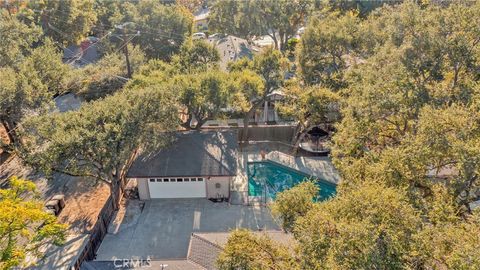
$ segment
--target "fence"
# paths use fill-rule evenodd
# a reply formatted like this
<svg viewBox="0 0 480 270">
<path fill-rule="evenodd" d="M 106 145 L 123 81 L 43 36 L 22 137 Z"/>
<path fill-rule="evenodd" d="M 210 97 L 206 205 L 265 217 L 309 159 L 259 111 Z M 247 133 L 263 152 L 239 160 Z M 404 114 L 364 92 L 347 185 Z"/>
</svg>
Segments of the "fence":
<svg viewBox="0 0 480 270">
<path fill-rule="evenodd" d="M 81 265 L 84 261 L 94 260 L 96 253 L 103 239 L 107 233 L 109 224 L 113 217 L 115 212 L 115 208 L 113 197 L 116 197 L 115 201 L 118 202 L 121 200 L 126 185 L 126 181 L 122 180 L 120 184 L 117 192 L 114 192 L 110 195 L 99 213 L 98 218 L 95 224 L 90 233 L 90 238 L 87 244 L 84 248 L 74 265 L 72 269 L 80 269 Z"/>
<path fill-rule="evenodd" d="M 290 125 L 284 126 L 250 126 L 248 129 L 248 141 L 262 141 L 279 142 L 290 143 L 294 135 L 295 127 Z M 238 137 L 239 139 L 243 138 L 243 128 L 238 128 Z"/>
</svg>

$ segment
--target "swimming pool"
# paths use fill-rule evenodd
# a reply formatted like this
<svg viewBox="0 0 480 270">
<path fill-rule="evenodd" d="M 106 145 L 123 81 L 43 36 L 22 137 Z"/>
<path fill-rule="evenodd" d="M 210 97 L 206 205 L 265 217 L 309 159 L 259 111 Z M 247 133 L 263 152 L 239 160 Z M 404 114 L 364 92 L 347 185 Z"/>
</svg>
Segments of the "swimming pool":
<svg viewBox="0 0 480 270">
<path fill-rule="evenodd" d="M 319 194 L 319 199 L 324 200 L 334 196 L 336 192 L 336 185 L 321 179 L 315 178 L 300 172 L 276 163 L 267 161 L 255 162 L 248 163 L 248 169 L 249 196 L 260 196 L 264 197 L 267 196 L 271 199 L 275 198 L 276 193 L 292 187 L 299 183 L 308 179 L 315 179 L 320 189 Z"/>
</svg>

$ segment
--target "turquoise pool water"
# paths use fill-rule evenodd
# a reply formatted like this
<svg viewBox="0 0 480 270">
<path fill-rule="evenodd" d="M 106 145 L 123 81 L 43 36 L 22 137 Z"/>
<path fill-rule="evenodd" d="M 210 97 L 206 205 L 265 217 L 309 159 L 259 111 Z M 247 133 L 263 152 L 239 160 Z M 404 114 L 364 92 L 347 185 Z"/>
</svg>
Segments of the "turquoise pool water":
<svg viewBox="0 0 480 270">
<path fill-rule="evenodd" d="M 319 194 L 319 199 L 324 200 L 335 195 L 336 191 L 336 185 L 324 180 L 313 178 L 301 172 L 294 170 L 273 162 L 253 162 L 248 164 L 249 196 L 265 196 L 265 192 L 269 198 L 274 199 L 276 194 L 297 184 L 308 179 L 315 179 L 320 189 Z"/>
</svg>

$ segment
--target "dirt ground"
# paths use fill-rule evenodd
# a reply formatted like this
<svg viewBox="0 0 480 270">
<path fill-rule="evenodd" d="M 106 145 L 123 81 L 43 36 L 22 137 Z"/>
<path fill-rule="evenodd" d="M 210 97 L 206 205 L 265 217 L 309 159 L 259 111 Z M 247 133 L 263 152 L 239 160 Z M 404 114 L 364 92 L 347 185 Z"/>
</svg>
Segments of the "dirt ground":
<svg viewBox="0 0 480 270">
<path fill-rule="evenodd" d="M 72 233 L 84 233 L 89 231 L 97 221 L 98 215 L 110 193 L 109 187 L 105 184 L 96 184 L 94 180 L 68 176 L 59 174 L 55 175 L 50 179 L 45 178 L 43 175 L 36 173 L 30 168 L 23 165 L 21 160 L 15 156 L 11 156 L 4 162 L 0 164 L 0 187 L 5 188 L 8 184 L 8 178 L 15 175 L 32 181 L 36 184 L 38 192 L 42 200 L 46 201 L 54 195 L 59 194 L 65 195 L 66 206 L 60 214 L 58 218 L 62 223 L 66 223 Z"/>
<path fill-rule="evenodd" d="M 104 205 L 110 193 L 109 187 L 105 184 L 101 184 L 93 186 L 90 185 L 84 181 L 75 181 L 70 188 L 73 192 L 67 192 L 66 197 L 66 205 L 58 217 L 59 221 L 70 225 L 70 230 L 73 233 L 83 233 L 92 229 L 98 218 L 98 214 Z"/>
</svg>

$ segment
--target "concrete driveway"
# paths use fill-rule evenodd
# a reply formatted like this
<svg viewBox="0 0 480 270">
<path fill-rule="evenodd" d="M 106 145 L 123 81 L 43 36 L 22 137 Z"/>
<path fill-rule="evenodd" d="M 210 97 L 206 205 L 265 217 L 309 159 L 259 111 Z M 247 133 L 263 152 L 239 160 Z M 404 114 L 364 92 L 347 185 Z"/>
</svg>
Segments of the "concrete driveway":
<svg viewBox="0 0 480 270">
<path fill-rule="evenodd" d="M 273 219 L 268 209 L 263 207 L 231 205 L 224 203 L 214 203 L 204 199 L 154 199 L 146 202 L 142 212 L 139 201 L 130 201 L 128 205 L 124 210 L 120 210 L 115 219 L 110 226 L 109 231 L 98 250 L 96 260 L 111 260 L 115 258 L 139 258 L 163 259 L 186 258 L 191 232 L 227 232 L 235 228 L 247 228 L 253 230 L 265 229 L 274 230 L 281 229 Z"/>
</svg>

